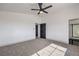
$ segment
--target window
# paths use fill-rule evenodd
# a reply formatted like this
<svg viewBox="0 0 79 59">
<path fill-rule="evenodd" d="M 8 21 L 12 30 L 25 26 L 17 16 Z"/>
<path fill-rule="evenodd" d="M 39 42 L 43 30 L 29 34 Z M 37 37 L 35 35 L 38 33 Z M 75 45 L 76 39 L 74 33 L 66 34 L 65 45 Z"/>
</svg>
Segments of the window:
<svg viewBox="0 0 79 59">
<path fill-rule="evenodd" d="M 79 24 L 73 24 L 72 27 L 72 37 L 76 37 L 77 38 L 78 37 L 79 39 Z"/>
</svg>

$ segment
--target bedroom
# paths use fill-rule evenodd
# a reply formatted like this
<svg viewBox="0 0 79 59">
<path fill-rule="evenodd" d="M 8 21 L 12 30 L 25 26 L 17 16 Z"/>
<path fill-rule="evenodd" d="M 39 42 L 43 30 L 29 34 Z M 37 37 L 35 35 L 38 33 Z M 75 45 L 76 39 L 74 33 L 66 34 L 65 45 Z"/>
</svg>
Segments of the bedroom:
<svg viewBox="0 0 79 59">
<path fill-rule="evenodd" d="M 53 43 L 57 45 L 61 46 L 67 49 L 67 51 L 63 54 L 65 55 L 72 56 L 76 56 L 74 55 L 78 56 L 79 54 L 79 46 L 77 45 L 75 45 L 69 44 L 69 39 L 72 38 L 68 35 L 70 35 L 69 30 L 69 21 L 75 19 L 73 20 L 77 19 L 78 20 L 79 18 L 79 3 L 43 3 L 42 6 L 44 8 L 48 6 L 52 5 L 52 7 L 48 9 L 44 10 L 48 12 L 48 14 L 46 13 L 41 13 L 38 15 L 37 13 L 40 11 L 34 11 L 30 10 L 33 8 L 34 9 L 39 9 L 38 3 L 0 3 L 0 55 L 3 56 L 3 55 L 8 56 L 12 55 L 16 56 L 21 55 L 26 56 L 31 55 L 37 52 Z M 38 36 L 36 39 L 36 32 L 35 25 L 38 24 L 38 26 L 42 24 L 46 23 L 44 24 L 46 24 L 46 30 L 45 34 L 46 38 L 40 38 L 40 31 L 39 29 L 38 33 L 39 31 Z M 78 22 L 79 22 L 79 21 L 76 21 Z M 40 30 L 40 27 L 39 28 Z"/>
</svg>

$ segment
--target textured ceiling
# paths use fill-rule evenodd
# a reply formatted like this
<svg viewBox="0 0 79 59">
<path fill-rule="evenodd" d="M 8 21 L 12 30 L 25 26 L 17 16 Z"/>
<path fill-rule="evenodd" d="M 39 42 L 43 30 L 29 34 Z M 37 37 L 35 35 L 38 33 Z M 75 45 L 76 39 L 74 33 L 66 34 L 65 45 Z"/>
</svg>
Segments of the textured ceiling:
<svg viewBox="0 0 79 59">
<path fill-rule="evenodd" d="M 8 11 L 12 12 L 25 13 L 30 13 L 28 14 L 32 13 L 30 14 L 35 14 L 39 11 L 31 11 L 31 8 L 38 8 L 38 4 L 36 3 L 0 3 L 0 11 Z M 53 7 L 46 10 L 50 13 L 53 12 L 54 12 L 58 10 L 63 9 L 69 6 L 79 6 L 79 4 L 73 3 L 45 3 L 44 2 L 43 7 L 45 7 L 49 5 L 53 5 Z"/>
</svg>

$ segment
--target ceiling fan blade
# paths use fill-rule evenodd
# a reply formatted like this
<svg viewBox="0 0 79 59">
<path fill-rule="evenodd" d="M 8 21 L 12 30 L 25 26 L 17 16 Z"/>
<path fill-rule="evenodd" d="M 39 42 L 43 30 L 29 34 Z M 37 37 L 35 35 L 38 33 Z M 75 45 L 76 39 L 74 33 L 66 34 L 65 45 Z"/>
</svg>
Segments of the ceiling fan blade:
<svg viewBox="0 0 79 59">
<path fill-rule="evenodd" d="M 48 13 L 48 12 L 43 10 L 44 13 Z"/>
<path fill-rule="evenodd" d="M 42 9 L 44 10 L 49 8 L 53 6 L 51 5 L 48 6 Z"/>
<path fill-rule="evenodd" d="M 40 12 L 40 10 L 38 13 L 39 16 Z"/>
<path fill-rule="evenodd" d="M 42 3 L 38 3 L 40 9 L 42 9 Z"/>
<path fill-rule="evenodd" d="M 32 9 L 30 10 L 34 10 L 38 11 L 40 9 Z"/>
</svg>

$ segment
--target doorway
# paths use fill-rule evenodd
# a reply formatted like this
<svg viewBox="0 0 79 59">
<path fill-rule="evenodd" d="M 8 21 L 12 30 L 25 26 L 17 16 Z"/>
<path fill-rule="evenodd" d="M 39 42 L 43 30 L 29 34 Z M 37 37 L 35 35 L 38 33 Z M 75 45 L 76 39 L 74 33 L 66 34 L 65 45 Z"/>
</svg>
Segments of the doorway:
<svg viewBox="0 0 79 59">
<path fill-rule="evenodd" d="M 46 23 L 42 23 L 44 24 L 40 24 L 40 38 L 46 38 Z"/>
<path fill-rule="evenodd" d="M 35 30 L 36 34 L 36 38 L 42 38 L 46 39 L 46 23 L 41 23 L 43 24 L 37 24 L 35 25 L 36 31 Z"/>
<path fill-rule="evenodd" d="M 38 24 L 35 24 L 35 35 L 37 39 L 38 37 Z"/>
</svg>

